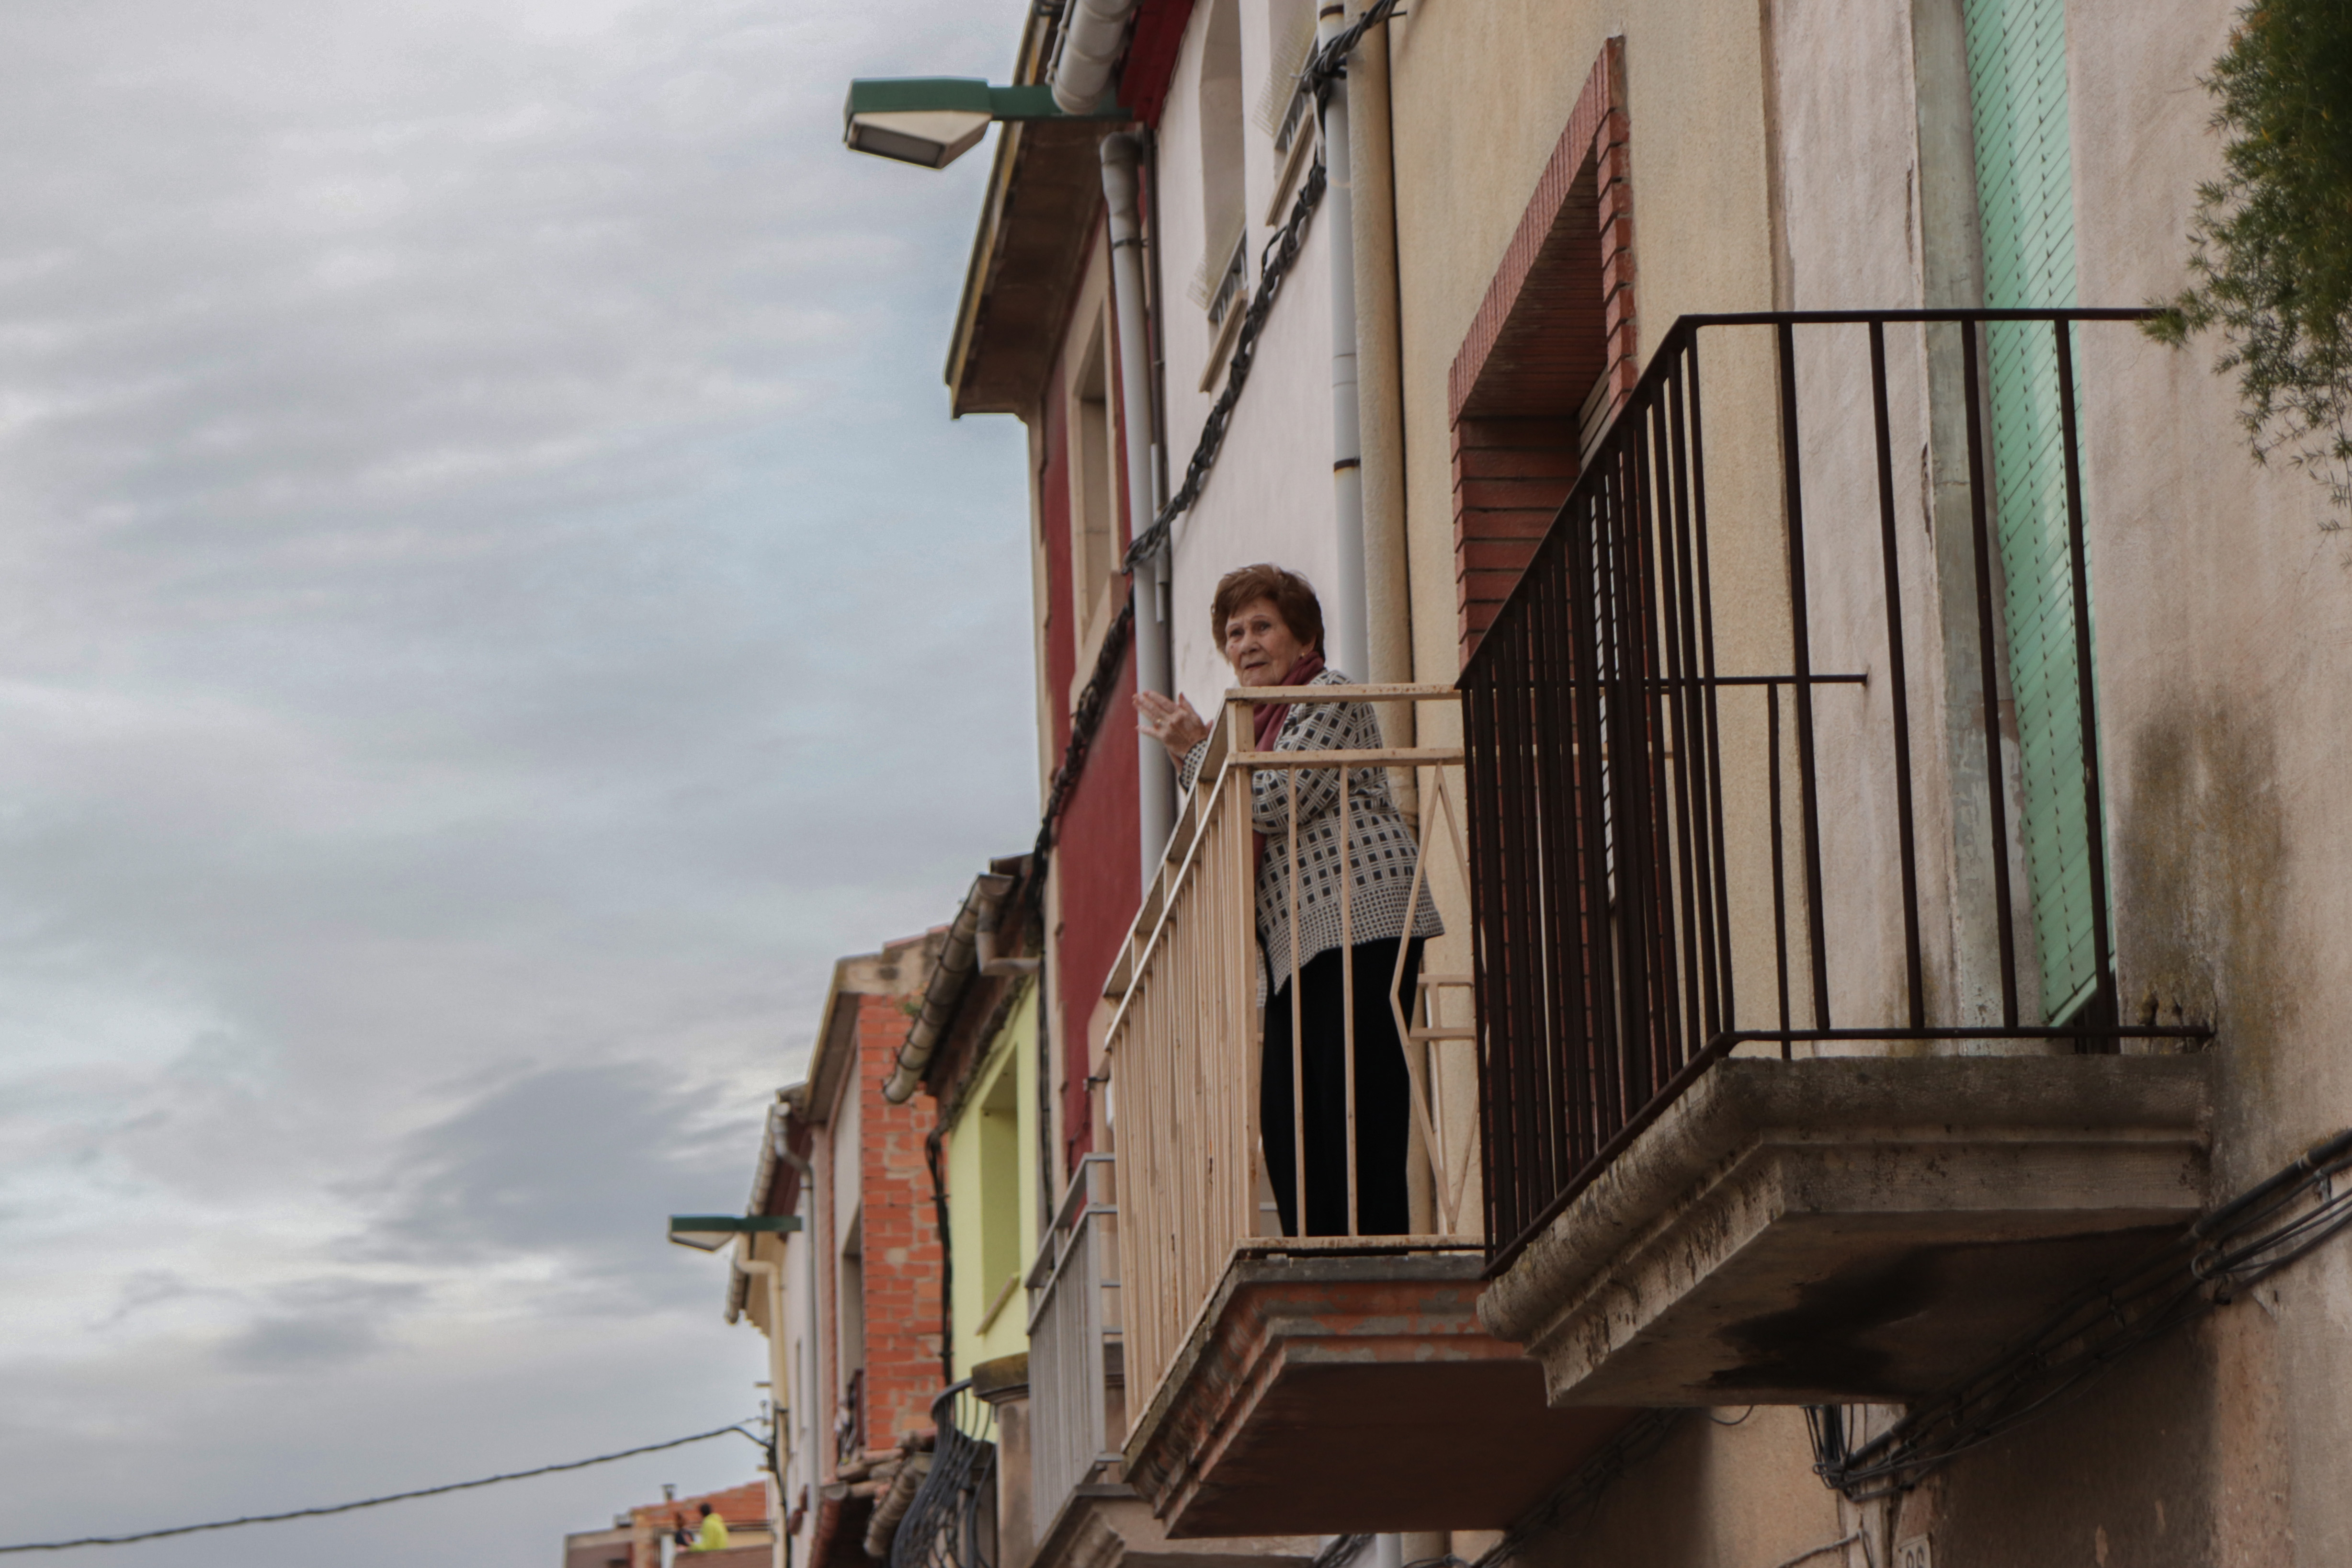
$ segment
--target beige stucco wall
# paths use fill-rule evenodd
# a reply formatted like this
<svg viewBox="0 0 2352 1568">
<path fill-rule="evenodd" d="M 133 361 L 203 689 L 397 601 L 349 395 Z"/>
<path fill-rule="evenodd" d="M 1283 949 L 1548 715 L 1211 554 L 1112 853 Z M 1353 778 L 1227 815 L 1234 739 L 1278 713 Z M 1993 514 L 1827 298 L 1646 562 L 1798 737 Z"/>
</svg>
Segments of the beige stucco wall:
<svg viewBox="0 0 2352 1568">
<path fill-rule="evenodd" d="M 2352 556 L 2308 478 L 2249 460 L 2210 342 L 2176 354 L 2120 326 L 2082 333 L 2085 462 L 2105 752 L 2126 1005 L 2216 1020 L 2226 1083 L 2218 1197 L 2352 1120 L 2352 1065 L 2331 1034 L 2352 1000 L 2352 773 L 2338 761 L 2352 713 Z M 1943 303 L 1973 266 L 1925 207 L 1941 174 L 1920 151 L 1912 7 L 1847 0 L 1620 7 L 1438 1 L 1391 25 L 1413 637 L 1420 678 L 1450 680 L 1456 668 L 1446 371 L 1603 37 L 1625 31 L 1643 345 L 1682 311 Z M 1967 1563 L 2091 1562 L 2106 1540 L 2147 1542 L 2147 1562 L 2317 1564 L 2352 1560 L 2352 1504 L 2338 1483 L 2351 1405 L 2352 1247 L 2336 1245 L 2080 1401 L 2062 1422 L 1953 1468 L 1904 1528 L 1936 1526 Z M 2179 288 L 2196 185 L 2218 163 L 2200 76 L 2224 45 L 2231 7 L 2222 0 L 2071 0 L 2069 16 L 2080 300 L 2135 305 Z M 1824 752 L 1887 724 L 1879 521 L 1860 329 L 1808 341 L 1799 362 L 1807 394 L 1844 384 L 1820 418 L 1809 400 L 1804 454 L 1819 668 L 1869 668 L 1871 688 L 1823 696 Z M 1889 333 L 1892 432 L 1934 1013 L 1958 1010 L 1940 675 L 1926 334 Z M 1536 1561 L 1578 1560 L 1605 1538 L 1652 1561 L 1768 1564 L 1841 1531 L 1784 1411 L 1772 1446 L 1755 1450 L 1748 1501 L 1697 1451 L 1649 1462 L 1727 1489 L 1694 1495 L 1634 1474 L 1587 1530 L 1534 1552 Z M 1708 359 L 1709 478 L 1732 499 L 1716 506 L 1718 584 L 1739 652 L 1763 668 L 1784 633 L 1774 421 L 1717 415 L 1769 395 L 1769 344 L 1756 332 Z M 1825 782 L 1832 927 L 1856 960 L 1836 974 L 1841 1009 L 1892 1014 L 1891 792 L 1883 753 Z M 2005 1482 L 2035 1475 L 2032 1518 L 1994 1528 Z M 1710 1447 L 1759 1440 L 1703 1432 L 1676 1442 Z M 2135 1464 L 2162 1484 L 2111 1484 Z M 1757 1540 L 1716 1538 L 1759 1520 Z"/>
<path fill-rule="evenodd" d="M 1389 24 L 1412 639 L 1416 679 L 1450 683 L 1459 672 L 1448 373 L 1607 38 L 1623 34 L 1633 199 L 1639 337 L 1645 360 L 1675 316 L 1692 311 L 1769 309 L 1774 299 L 1765 131 L 1765 76 L 1757 9 L 1698 0 L 1673 0 L 1634 10 L 1611 4 L 1438 0 Z M 1777 595 L 1745 595 L 1742 580 L 1773 581 L 1780 559 L 1768 360 L 1761 342 L 1735 341 L 1709 353 L 1706 378 L 1723 651 L 1727 658 L 1765 659 L 1759 641 L 1778 629 Z M 1473 1229 L 1481 1223 L 1472 1120 L 1477 1081 L 1472 1051 L 1443 1047 L 1436 1070 L 1450 1171 L 1465 1172 L 1464 1220 Z M 1431 967 L 1467 973 L 1468 900 L 1449 853 L 1434 853 L 1431 866 L 1452 935 L 1433 949 Z M 1455 712 L 1434 705 L 1423 709 L 1423 743 L 1451 744 L 1461 737 Z M 1760 709 L 1753 724 L 1727 712 L 1728 739 L 1761 749 Z M 1748 840 L 1761 844 L 1761 800 L 1729 803 L 1753 819 Z M 1740 931 L 1763 929 L 1745 908 Z"/>
<path fill-rule="evenodd" d="M 1414 650 L 1421 679 L 1451 680 L 1457 671 L 1447 373 L 1606 38 L 1624 34 L 1641 336 L 1644 356 L 1675 316 L 1685 311 L 1767 309 L 1772 299 L 1764 141 L 1763 79 L 1757 10 L 1708 0 L 1665 0 L 1629 15 L 1622 5 L 1519 0 L 1478 5 L 1442 0 L 1390 24 Z"/>
<path fill-rule="evenodd" d="M 1655 1446 L 1645 1450 L 1591 1503 L 1568 1511 L 1530 1541 L 1519 1561 L 1530 1568 L 1584 1563 L 1640 1563 L 1644 1568 L 1771 1568 L 1799 1561 L 1843 1567 L 1865 1562 L 1859 1546 L 1810 1554 L 1846 1539 L 1853 1531 L 1837 1496 L 1810 1475 L 1811 1451 L 1802 1413 L 1794 1408 L 1760 1407 L 1688 1412 Z"/>
<path fill-rule="evenodd" d="M 2352 773 L 2342 762 L 2352 719 L 2352 556 L 2316 483 L 2282 465 L 2261 468 L 2245 453 L 2232 382 L 2210 374 L 2211 341 L 2177 353 L 2117 332 L 2086 345 L 2084 374 L 2093 437 L 2087 458 L 2106 769 L 2114 817 L 2120 962 L 2130 996 L 2216 1022 L 2225 1097 L 2217 1168 L 2227 1191 L 2247 1184 L 2319 1136 L 2352 1123 L 2352 1069 L 2339 1036 L 2352 1007 Z M 2221 0 L 2075 0 L 2069 7 L 2080 288 L 2084 300 L 2137 303 L 2181 286 L 2196 183 L 2218 172 L 2219 143 L 2205 123 L 2211 101 L 2194 83 L 2225 46 L 2232 9 Z M 2352 1259 L 2339 1239 L 2279 1279 L 2268 1317 L 2213 1343 L 2216 1421 L 2239 1426 L 2232 1444 L 2248 1462 L 2275 1453 L 2263 1488 L 2278 1494 L 2274 1523 L 2238 1517 L 2245 1563 L 2333 1563 L 2352 1560 L 2352 1505 L 2340 1480 L 2352 1426 Z M 2252 1423 L 2263 1388 L 2276 1389 L 2277 1410 Z"/>
</svg>

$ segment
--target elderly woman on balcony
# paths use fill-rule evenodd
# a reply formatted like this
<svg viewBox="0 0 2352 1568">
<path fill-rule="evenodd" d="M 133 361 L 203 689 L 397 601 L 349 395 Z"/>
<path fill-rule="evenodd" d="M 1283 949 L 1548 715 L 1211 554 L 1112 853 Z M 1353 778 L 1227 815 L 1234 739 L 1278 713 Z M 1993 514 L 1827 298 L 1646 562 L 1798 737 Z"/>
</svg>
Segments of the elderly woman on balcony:
<svg viewBox="0 0 2352 1568">
<path fill-rule="evenodd" d="M 1286 770 L 1255 770 L 1250 784 L 1256 839 L 1255 924 L 1267 990 L 1259 1105 L 1266 1167 L 1286 1235 L 1348 1235 L 1347 991 L 1339 898 L 1349 892 L 1355 1031 L 1355 1159 L 1358 1234 L 1400 1235 L 1411 1232 L 1406 1166 L 1411 1125 L 1410 1082 L 1389 996 L 1403 946 L 1403 997 L 1412 998 L 1423 939 L 1443 931 L 1430 900 L 1411 910 L 1417 851 L 1412 830 L 1393 802 L 1384 767 L 1351 769 L 1347 846 L 1342 856 L 1339 770 L 1299 770 L 1296 775 L 1298 911 L 1295 938 L 1290 908 L 1291 793 Z M 1211 623 L 1240 687 L 1348 684 L 1348 677 L 1325 666 L 1320 604 L 1302 576 L 1265 563 L 1228 573 L 1216 586 Z M 1265 704 L 1255 709 L 1257 750 L 1372 750 L 1385 744 L 1376 715 L 1369 704 Z M 1179 765 L 1183 788 L 1192 787 L 1206 756 L 1210 729 L 1187 701 L 1144 690 L 1135 696 L 1141 731 L 1160 741 Z M 1300 1226 L 1293 1142 L 1303 1119 L 1305 1225 Z M 1294 1111 L 1294 1010 L 1305 1116 Z"/>
</svg>

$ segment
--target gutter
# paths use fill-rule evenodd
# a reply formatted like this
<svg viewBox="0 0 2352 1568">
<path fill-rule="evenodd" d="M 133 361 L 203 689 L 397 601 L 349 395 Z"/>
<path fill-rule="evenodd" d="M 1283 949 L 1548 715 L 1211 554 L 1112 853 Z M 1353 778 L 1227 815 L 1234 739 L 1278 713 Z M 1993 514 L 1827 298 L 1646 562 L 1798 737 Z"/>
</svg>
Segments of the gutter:
<svg viewBox="0 0 2352 1568">
<path fill-rule="evenodd" d="M 990 871 L 977 878 L 950 928 L 926 992 L 923 1007 L 901 1047 L 893 1072 L 882 1089 L 886 1101 L 898 1105 L 910 1099 L 954 1020 L 974 975 L 1000 978 L 1037 973 L 1039 959 L 999 957 L 995 946 L 1004 903 L 1020 879 L 1007 872 Z"/>
<path fill-rule="evenodd" d="M 1076 0 L 1064 29 L 1060 48 L 1055 58 L 1047 80 L 1056 104 L 1065 113 L 1080 114 L 1091 112 L 1110 90 L 1112 73 L 1124 44 L 1127 27 L 1140 0 Z"/>
<path fill-rule="evenodd" d="M 813 1182 L 813 1167 L 808 1160 L 790 1150 L 790 1124 L 799 1113 L 795 1097 L 805 1091 L 804 1084 L 780 1089 L 767 1110 L 761 1149 L 751 1194 L 744 1210 L 746 1216 L 768 1213 L 774 1194 L 775 1167 L 781 1161 L 797 1173 L 797 1186 L 805 1193 Z M 739 1320 L 747 1303 L 749 1281 L 740 1263 L 730 1273 L 725 1321 L 731 1325 Z M 785 1212 L 797 1212 L 801 1193 L 794 1193 L 794 1202 Z"/>
</svg>

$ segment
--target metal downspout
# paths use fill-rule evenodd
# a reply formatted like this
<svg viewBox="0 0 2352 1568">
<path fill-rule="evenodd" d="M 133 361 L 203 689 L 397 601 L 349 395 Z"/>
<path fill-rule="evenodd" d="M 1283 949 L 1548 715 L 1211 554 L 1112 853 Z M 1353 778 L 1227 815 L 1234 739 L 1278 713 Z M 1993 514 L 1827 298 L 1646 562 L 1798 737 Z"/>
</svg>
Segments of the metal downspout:
<svg viewBox="0 0 2352 1568">
<path fill-rule="evenodd" d="M 801 1177 L 800 1197 L 811 1215 L 802 1249 L 810 1335 L 803 1347 L 813 1363 L 816 1356 L 815 1337 L 819 1279 L 814 1223 L 818 1207 L 814 1162 L 790 1149 L 788 1133 L 779 1127 L 773 1143 L 777 1156 L 793 1167 Z M 809 1366 L 792 1366 L 791 1415 L 812 1415 L 820 1408 L 816 1402 L 816 1375 Z M 807 1455 L 809 1474 L 804 1485 L 813 1498 L 820 1482 L 816 1455 Z M 783 1549 L 780 1568 L 792 1568 L 792 1532 L 779 1529 Z M 793 1515 L 790 1495 L 782 1499 L 784 1523 L 788 1525 Z M 787 1437 L 785 1451 L 788 1456 L 799 1455 Z"/>
<path fill-rule="evenodd" d="M 1369 659 L 1359 678 L 1376 682 L 1407 682 L 1415 679 L 1411 581 L 1406 524 L 1407 505 L 1389 37 L 1385 26 L 1367 31 L 1348 64 L 1358 339 Z M 1413 705 L 1401 703 L 1381 714 L 1388 744 L 1397 747 L 1417 743 Z M 1349 0 L 1351 20 L 1363 16 L 1366 0 Z"/>
<path fill-rule="evenodd" d="M 1337 542 L 1337 579 L 1328 601 L 1327 658 L 1352 679 L 1370 679 L 1370 664 L 1358 372 L 1353 173 L 1347 80 L 1343 74 L 1330 82 L 1321 107 L 1322 143 L 1327 178 L 1325 230 L 1330 250 L 1332 365 L 1333 469 Z M 1318 47 L 1326 47 L 1348 25 L 1342 0 L 1323 0 L 1318 17 Z"/>
<path fill-rule="evenodd" d="M 1110 88 L 1112 72 L 1124 39 L 1127 25 L 1140 0 L 1076 0 L 1066 24 L 1060 46 L 1047 78 L 1056 105 L 1066 113 L 1083 114 L 1096 109 Z"/>
<path fill-rule="evenodd" d="M 1153 521 L 1154 467 L 1150 354 L 1138 177 L 1143 152 L 1136 136 L 1121 133 L 1105 138 L 1099 149 L 1109 234 L 1127 509 L 1131 532 L 1140 533 Z M 1163 585 L 1169 563 L 1156 554 L 1137 563 L 1131 577 L 1137 689 L 1168 694 L 1171 690 L 1170 634 Z M 1140 886 L 1148 889 L 1158 871 L 1173 823 L 1175 780 L 1166 751 L 1151 736 L 1138 734 Z"/>
</svg>

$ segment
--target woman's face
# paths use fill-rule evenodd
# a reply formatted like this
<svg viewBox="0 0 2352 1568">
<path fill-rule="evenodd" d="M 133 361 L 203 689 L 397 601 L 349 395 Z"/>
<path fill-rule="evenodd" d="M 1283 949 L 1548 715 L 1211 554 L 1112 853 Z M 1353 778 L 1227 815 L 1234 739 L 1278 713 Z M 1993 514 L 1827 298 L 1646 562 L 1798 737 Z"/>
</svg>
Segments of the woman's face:
<svg viewBox="0 0 2352 1568">
<path fill-rule="evenodd" d="M 1226 621 L 1223 650 L 1242 687 L 1276 686 L 1308 647 L 1293 634 L 1271 599 L 1259 599 L 1239 608 Z"/>
</svg>

